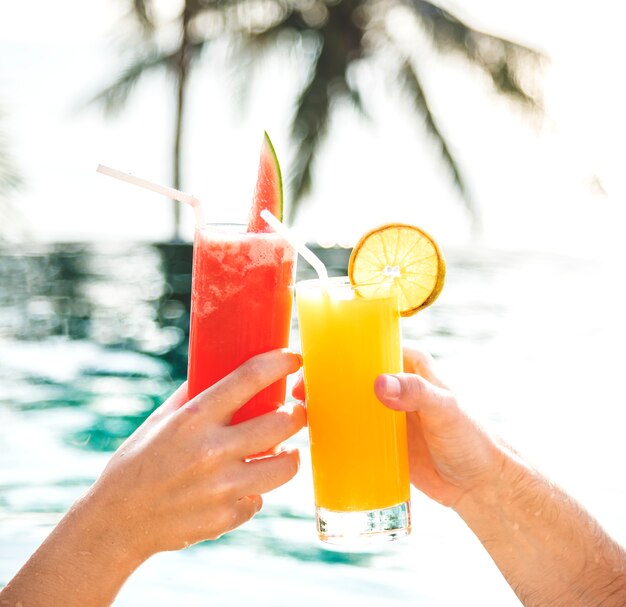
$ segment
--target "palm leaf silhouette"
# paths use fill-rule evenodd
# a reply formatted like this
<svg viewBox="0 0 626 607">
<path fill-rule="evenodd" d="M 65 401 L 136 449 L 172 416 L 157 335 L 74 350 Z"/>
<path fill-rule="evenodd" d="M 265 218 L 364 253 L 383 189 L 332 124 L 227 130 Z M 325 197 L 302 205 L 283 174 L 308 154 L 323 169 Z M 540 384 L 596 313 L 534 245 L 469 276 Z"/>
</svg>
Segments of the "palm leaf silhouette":
<svg viewBox="0 0 626 607">
<path fill-rule="evenodd" d="M 141 51 L 116 80 L 94 98 L 109 111 L 120 110 L 143 75 L 163 67 L 175 76 L 177 101 L 176 133 L 173 153 L 176 179 L 180 181 L 180 155 L 186 88 L 192 65 L 211 41 L 226 35 L 240 50 L 241 65 L 253 71 L 263 54 L 258 50 L 293 43 L 293 37 L 283 36 L 288 31 L 301 40 L 313 41 L 316 52 L 311 54 L 308 77 L 297 98 L 291 125 L 291 136 L 296 147 L 296 158 L 290 170 L 292 195 L 291 216 L 295 216 L 303 198 L 311 189 L 313 168 L 317 150 L 329 134 L 330 120 L 334 108 L 339 101 L 349 99 L 357 111 L 363 112 L 363 100 L 369 94 L 350 79 L 350 71 L 358 61 L 367 61 L 386 52 L 395 58 L 396 83 L 408 94 L 417 118 L 423 120 L 470 212 L 475 213 L 463 173 L 433 111 L 420 77 L 423 60 L 416 51 L 399 48 L 386 28 L 386 16 L 396 9 L 407 11 L 421 27 L 439 54 L 458 54 L 489 77 L 496 91 L 531 111 L 542 111 L 539 93 L 529 90 L 524 78 L 526 72 L 540 64 L 543 57 L 541 53 L 505 38 L 474 29 L 448 10 L 425 0 L 263 0 L 186 0 L 179 20 L 180 34 L 178 46 L 165 51 L 159 50 L 155 42 L 159 27 L 154 23 L 152 3 L 148 0 L 132 0 L 131 11 L 142 29 Z"/>
</svg>

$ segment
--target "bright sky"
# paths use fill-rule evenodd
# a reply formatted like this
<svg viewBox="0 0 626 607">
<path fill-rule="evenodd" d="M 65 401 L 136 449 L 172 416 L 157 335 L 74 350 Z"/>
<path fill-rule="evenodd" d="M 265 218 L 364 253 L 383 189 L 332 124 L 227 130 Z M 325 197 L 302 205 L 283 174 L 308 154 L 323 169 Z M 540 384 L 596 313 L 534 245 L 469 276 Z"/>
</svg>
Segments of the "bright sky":
<svg viewBox="0 0 626 607">
<path fill-rule="evenodd" d="M 626 11 L 619 3 L 603 0 L 593 3 L 531 0 L 503 3 L 491 0 L 446 3 L 471 23 L 541 48 L 552 57 L 544 82 L 548 119 L 533 128 L 504 102 L 491 97 L 483 82 L 460 61 L 431 58 L 422 74 L 441 125 L 467 174 L 474 200 L 482 211 L 485 242 L 496 245 L 570 250 L 580 247 L 582 233 L 586 246 L 611 243 L 619 237 L 617 227 L 623 224 L 626 186 L 621 165 L 626 127 L 622 114 L 626 101 L 620 78 L 626 43 L 619 29 Z M 170 144 L 173 120 L 171 87 L 157 77 L 137 89 L 127 109 L 118 119 L 104 121 L 97 109 L 80 110 L 81 103 L 118 72 L 120 65 L 113 43 L 123 1 L 36 0 L 30 3 L 0 3 L 0 103 L 7 117 L 5 124 L 27 186 L 11 200 L 25 218 L 33 235 L 43 239 L 157 239 L 169 236 L 169 206 L 166 200 L 94 173 L 99 162 L 166 184 L 170 184 Z M 369 124 L 342 110 L 334 118 L 332 140 L 323 148 L 315 177 L 316 189 L 296 224 L 306 237 L 350 243 L 367 229 L 381 222 L 404 220 L 426 227 L 442 242 L 458 243 L 468 235 L 467 213 L 442 174 L 442 166 L 425 139 L 423 130 L 406 108 L 382 95 L 378 74 L 368 70 L 360 75 L 375 90 L 370 106 L 377 110 L 377 120 Z M 266 128 L 272 136 L 287 176 L 291 157 L 287 121 L 297 80 L 295 60 L 274 59 L 252 83 L 253 99 L 245 108 L 233 104 L 234 78 L 219 58 L 197 71 L 192 82 L 185 156 L 185 188 L 205 201 L 208 215 L 220 219 L 245 218 L 253 185 L 261 133 Z M 192 213 L 185 212 L 185 234 L 192 234 Z M 600 195 L 591 180 L 597 175 L 607 195 Z"/>
</svg>

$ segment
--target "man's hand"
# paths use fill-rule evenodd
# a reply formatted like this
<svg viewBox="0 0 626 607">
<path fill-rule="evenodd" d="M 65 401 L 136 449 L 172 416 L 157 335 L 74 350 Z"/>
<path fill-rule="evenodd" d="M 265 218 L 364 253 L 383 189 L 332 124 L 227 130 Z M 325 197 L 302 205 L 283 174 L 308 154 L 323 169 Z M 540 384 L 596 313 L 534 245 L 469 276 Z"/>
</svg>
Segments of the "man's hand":
<svg viewBox="0 0 626 607">
<path fill-rule="evenodd" d="M 376 379 L 375 390 L 379 399 L 390 408 L 407 412 L 410 469 L 413 484 L 435 500 L 454 508 L 483 544 L 525 607 L 583 607 L 599 605 L 621 607 L 626 604 L 626 554 L 584 509 L 558 487 L 524 462 L 508 447 L 495 441 L 474 421 L 461 410 L 454 396 L 434 372 L 432 359 L 428 354 L 406 347 L 404 357 L 405 374 L 381 375 Z"/>
<path fill-rule="evenodd" d="M 485 485 L 496 483 L 505 459 L 502 450 L 484 430 L 461 410 L 454 395 L 437 376 L 431 355 L 407 346 L 404 350 L 404 373 L 395 375 L 381 375 L 375 380 L 374 390 L 380 401 L 391 409 L 407 412 L 407 424 L 411 481 L 420 490 L 443 505 L 454 506 L 464 494 Z"/>
</svg>

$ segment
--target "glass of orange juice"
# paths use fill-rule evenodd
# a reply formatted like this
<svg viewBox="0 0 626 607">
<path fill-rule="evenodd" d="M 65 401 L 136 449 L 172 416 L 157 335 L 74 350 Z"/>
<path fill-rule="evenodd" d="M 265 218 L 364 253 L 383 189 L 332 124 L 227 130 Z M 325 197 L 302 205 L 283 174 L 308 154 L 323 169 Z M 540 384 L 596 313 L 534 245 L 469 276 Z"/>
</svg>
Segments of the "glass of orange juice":
<svg viewBox="0 0 626 607">
<path fill-rule="evenodd" d="M 366 543 L 393 540 L 410 533 L 410 497 L 405 413 L 388 410 L 374 395 L 374 380 L 380 373 L 397 373 L 402 371 L 401 335 L 397 293 L 393 284 L 351 285 L 347 278 L 335 278 L 328 281 L 312 280 L 299 282 L 296 286 L 296 299 L 303 360 L 318 535 L 324 541 L 337 544 Z"/>
</svg>

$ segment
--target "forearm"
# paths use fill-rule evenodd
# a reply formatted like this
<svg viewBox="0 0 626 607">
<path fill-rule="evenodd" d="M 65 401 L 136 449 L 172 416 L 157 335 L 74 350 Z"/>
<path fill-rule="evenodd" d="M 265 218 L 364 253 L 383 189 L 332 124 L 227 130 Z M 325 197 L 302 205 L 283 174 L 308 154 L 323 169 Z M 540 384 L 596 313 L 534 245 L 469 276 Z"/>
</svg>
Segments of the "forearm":
<svg viewBox="0 0 626 607">
<path fill-rule="evenodd" d="M 9 584 L 0 593 L 0 606 L 48 607 L 61 604 L 65 607 L 97 607 L 110 605 L 129 575 L 141 564 L 142 560 L 131 554 L 120 535 L 113 535 L 116 525 L 107 523 L 107 518 L 113 514 L 99 511 L 89 496 L 79 500 L 70 510 Z"/>
<path fill-rule="evenodd" d="M 621 607 L 626 604 L 626 552 L 606 534 L 597 522 L 575 501 L 541 475 L 509 454 L 496 485 L 481 491 L 468 493 L 456 504 L 455 509 L 481 541 L 502 573 L 526 607 L 577 607 L 590 606 Z"/>
</svg>

